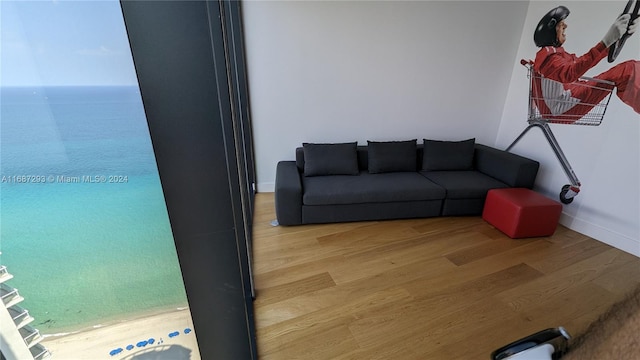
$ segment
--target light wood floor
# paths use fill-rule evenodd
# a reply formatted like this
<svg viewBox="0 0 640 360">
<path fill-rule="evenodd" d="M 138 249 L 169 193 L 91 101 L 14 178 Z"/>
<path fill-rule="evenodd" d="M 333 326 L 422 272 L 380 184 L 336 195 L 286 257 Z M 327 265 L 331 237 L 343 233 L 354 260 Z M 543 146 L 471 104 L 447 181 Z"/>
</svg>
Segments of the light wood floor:
<svg viewBox="0 0 640 360">
<path fill-rule="evenodd" d="M 550 327 L 564 326 L 571 334 L 577 335 L 610 306 L 640 283 L 640 259 L 561 226 L 552 237 L 512 240 L 477 217 L 457 217 L 297 226 L 271 226 L 275 213 L 272 193 L 261 193 L 257 195 L 254 227 L 254 269 L 256 290 L 255 311 L 259 357 L 265 359 L 488 359 L 492 351 L 515 340 Z"/>
</svg>

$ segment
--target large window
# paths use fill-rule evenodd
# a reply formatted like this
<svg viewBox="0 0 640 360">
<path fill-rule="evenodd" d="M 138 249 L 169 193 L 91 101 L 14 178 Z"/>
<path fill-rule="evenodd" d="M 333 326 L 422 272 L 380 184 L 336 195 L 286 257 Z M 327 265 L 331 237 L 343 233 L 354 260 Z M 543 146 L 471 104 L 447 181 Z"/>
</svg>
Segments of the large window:
<svg viewBox="0 0 640 360">
<path fill-rule="evenodd" d="M 4 285 L 18 289 L 24 300 L 15 306 L 28 310 L 34 320 L 29 324 L 44 336 L 40 342 L 58 359 L 124 358 L 144 353 L 153 353 L 168 359 L 200 359 L 197 343 L 150 139 L 119 3 L 111 1 L 1 1 L 0 116 L 0 251 L 0 263 L 14 276 Z"/>
</svg>

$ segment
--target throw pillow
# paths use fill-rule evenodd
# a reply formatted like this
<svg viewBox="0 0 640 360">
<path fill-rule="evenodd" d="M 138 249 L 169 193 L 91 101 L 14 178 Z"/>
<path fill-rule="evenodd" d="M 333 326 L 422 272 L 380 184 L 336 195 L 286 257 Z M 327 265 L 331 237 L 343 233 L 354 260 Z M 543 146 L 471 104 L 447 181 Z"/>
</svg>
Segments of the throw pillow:
<svg viewBox="0 0 640 360">
<path fill-rule="evenodd" d="M 359 172 L 357 157 L 357 142 L 351 142 L 349 143 L 319 144 L 309 143 L 303 143 L 304 161 L 304 176 L 344 175 L 357 175 Z"/>
<path fill-rule="evenodd" d="M 394 141 L 380 142 L 368 141 L 368 169 L 369 173 L 400 172 L 416 171 L 417 164 L 416 145 L 417 139 L 405 141 Z"/>
<path fill-rule="evenodd" d="M 462 141 L 441 141 L 424 139 L 424 152 L 422 170 L 430 171 L 453 170 L 471 170 L 473 166 L 474 151 L 475 145 L 475 138 Z"/>
</svg>

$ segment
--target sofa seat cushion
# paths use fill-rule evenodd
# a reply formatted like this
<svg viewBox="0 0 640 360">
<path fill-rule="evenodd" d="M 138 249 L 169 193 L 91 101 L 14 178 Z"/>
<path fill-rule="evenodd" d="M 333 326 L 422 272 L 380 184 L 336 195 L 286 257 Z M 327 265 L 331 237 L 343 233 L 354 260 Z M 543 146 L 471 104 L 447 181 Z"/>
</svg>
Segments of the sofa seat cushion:
<svg viewBox="0 0 640 360">
<path fill-rule="evenodd" d="M 317 177 L 303 177 L 303 205 L 326 205 L 393 202 L 429 200 L 439 200 L 445 198 L 445 191 L 442 187 L 435 184 L 417 172 L 398 172 L 375 174 L 371 174 L 366 171 L 362 171 L 356 176 L 341 175 Z"/>
<path fill-rule="evenodd" d="M 446 197 L 449 199 L 465 199 L 484 198 L 489 189 L 509 187 L 502 182 L 480 172 L 471 170 L 472 171 L 422 171 L 419 173 L 430 180 L 446 189 Z"/>
</svg>

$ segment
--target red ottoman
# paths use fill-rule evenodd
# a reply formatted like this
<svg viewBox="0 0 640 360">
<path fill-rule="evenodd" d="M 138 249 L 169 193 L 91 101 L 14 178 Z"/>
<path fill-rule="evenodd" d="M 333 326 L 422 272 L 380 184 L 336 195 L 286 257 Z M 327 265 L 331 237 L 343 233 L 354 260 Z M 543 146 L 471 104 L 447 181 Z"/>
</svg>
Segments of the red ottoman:
<svg viewBox="0 0 640 360">
<path fill-rule="evenodd" d="M 503 232 L 511 238 L 517 238 L 550 236 L 555 232 L 562 209 L 561 204 L 529 189 L 523 188 L 508 188 L 506 189 L 493 189 L 488 191 L 483 211 L 482 218 L 490 224 Z"/>
</svg>

